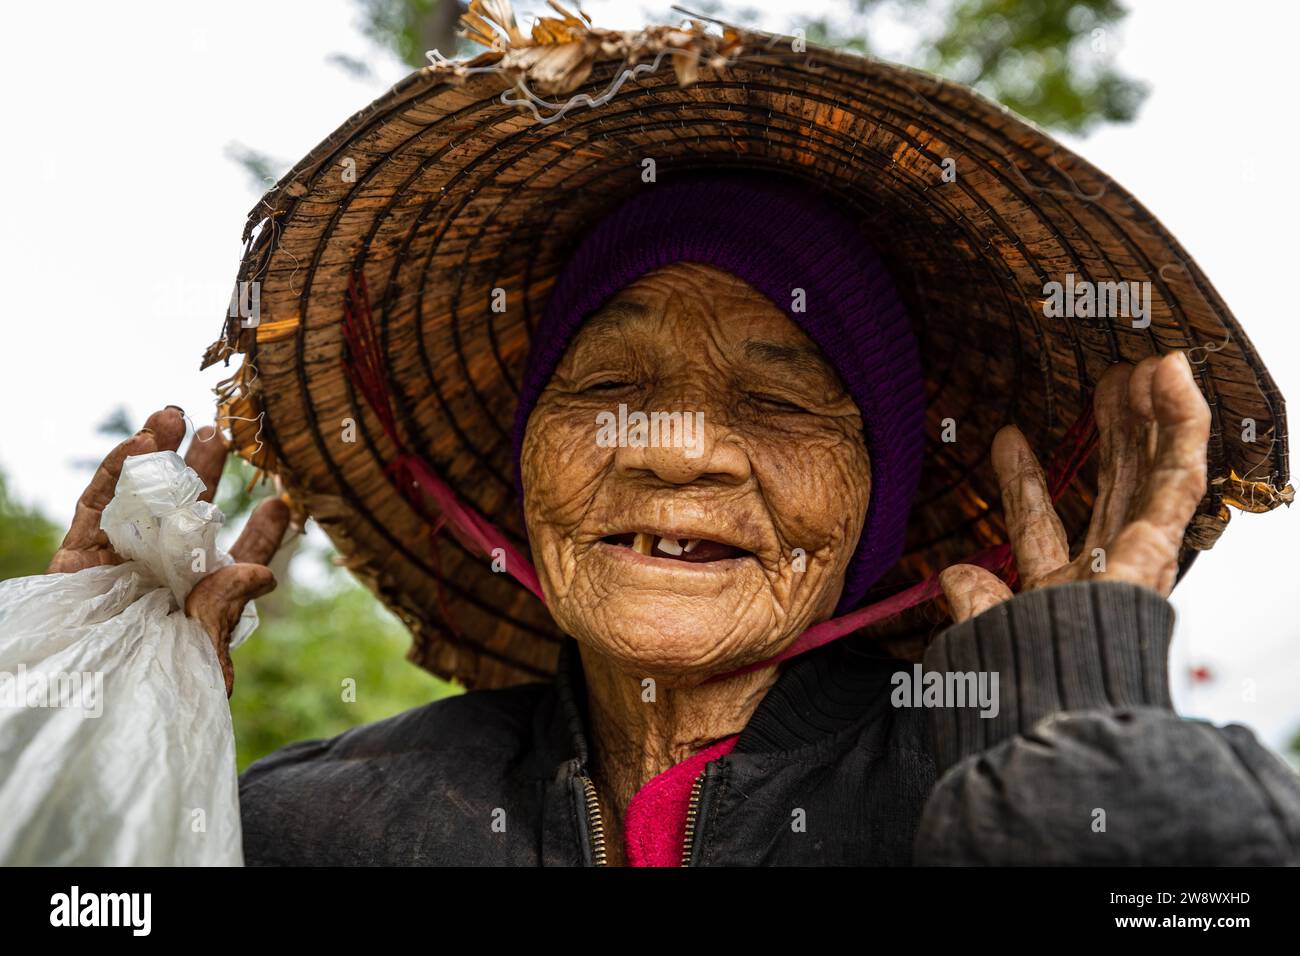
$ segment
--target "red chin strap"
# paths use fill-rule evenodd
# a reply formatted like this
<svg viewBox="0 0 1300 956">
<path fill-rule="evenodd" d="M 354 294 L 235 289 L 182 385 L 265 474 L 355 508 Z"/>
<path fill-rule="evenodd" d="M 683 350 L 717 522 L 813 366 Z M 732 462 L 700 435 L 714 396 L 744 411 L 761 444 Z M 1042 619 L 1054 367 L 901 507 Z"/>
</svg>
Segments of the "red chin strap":
<svg viewBox="0 0 1300 956">
<path fill-rule="evenodd" d="M 408 448 L 399 435 L 370 308 L 364 273 L 357 269 L 350 278 L 344 306 L 342 331 L 346 346 L 343 361 L 346 376 L 366 400 L 398 454 L 385 469 L 398 491 L 427 523 L 433 536 L 445 527 L 466 550 L 482 559 L 502 559 L 505 571 L 545 604 L 536 570 L 526 556 L 511 544 L 497 527 L 464 502 L 419 454 Z M 938 597 L 941 591 L 937 574 L 890 597 L 810 627 L 780 654 L 709 679 L 714 682 L 770 667 Z M 1070 426 L 1054 453 L 1046 475 L 1051 501 L 1059 502 L 1078 472 L 1094 452 L 1098 439 L 1089 396 L 1078 419 Z M 1011 546 L 1005 543 L 983 549 L 963 561 L 997 573 L 1014 591 L 1017 581 Z M 449 625 L 453 621 L 439 593 L 439 602 Z M 431 500 L 435 510 L 431 513 L 425 499 Z"/>
</svg>

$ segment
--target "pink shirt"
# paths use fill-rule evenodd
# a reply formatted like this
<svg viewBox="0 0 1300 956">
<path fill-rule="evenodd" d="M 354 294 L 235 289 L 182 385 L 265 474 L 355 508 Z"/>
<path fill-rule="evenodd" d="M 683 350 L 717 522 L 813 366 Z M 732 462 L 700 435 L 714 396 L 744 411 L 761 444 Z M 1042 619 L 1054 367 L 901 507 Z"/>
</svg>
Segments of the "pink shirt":
<svg viewBox="0 0 1300 956">
<path fill-rule="evenodd" d="M 675 867 L 680 865 L 685 836 L 690 796 L 694 783 L 708 763 L 725 755 L 735 747 L 739 734 L 724 739 L 651 779 L 631 798 L 624 817 L 624 837 L 626 862 L 628 866 Z"/>
</svg>

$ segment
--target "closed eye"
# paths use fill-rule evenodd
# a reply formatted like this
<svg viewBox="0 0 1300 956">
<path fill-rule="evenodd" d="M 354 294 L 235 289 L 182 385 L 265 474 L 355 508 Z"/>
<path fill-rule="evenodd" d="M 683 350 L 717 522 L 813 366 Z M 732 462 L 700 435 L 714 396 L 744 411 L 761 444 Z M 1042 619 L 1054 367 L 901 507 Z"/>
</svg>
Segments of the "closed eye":
<svg viewBox="0 0 1300 956">
<path fill-rule="evenodd" d="M 607 391 L 630 387 L 632 383 L 624 380 L 616 379 L 603 379 L 592 384 L 584 386 L 582 391 Z"/>
<path fill-rule="evenodd" d="M 771 395 L 751 393 L 749 397 L 754 403 L 766 409 L 774 411 L 788 413 L 807 414 L 809 410 L 802 406 Z"/>
</svg>

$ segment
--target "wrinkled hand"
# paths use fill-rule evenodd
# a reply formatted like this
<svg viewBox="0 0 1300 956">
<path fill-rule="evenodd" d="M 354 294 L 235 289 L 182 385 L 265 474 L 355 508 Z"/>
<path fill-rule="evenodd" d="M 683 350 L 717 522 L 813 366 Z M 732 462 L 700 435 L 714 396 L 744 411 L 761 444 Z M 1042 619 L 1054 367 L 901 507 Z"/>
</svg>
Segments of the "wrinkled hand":
<svg viewBox="0 0 1300 956">
<path fill-rule="evenodd" d="M 201 579 L 187 597 L 184 613 L 204 626 L 220 663 L 228 696 L 233 692 L 234 673 L 229 651 L 230 635 L 248 601 L 270 592 L 277 582 L 267 565 L 279 546 L 289 520 L 288 507 L 278 498 L 267 498 L 254 511 L 230 553 L 236 563 L 213 571 Z M 175 451 L 186 433 L 183 413 L 173 405 L 151 415 L 141 430 L 118 445 L 105 458 L 79 500 L 71 526 L 46 573 L 76 572 L 89 567 L 121 564 L 125 560 L 115 552 L 100 525 L 102 510 L 113 497 L 125 458 L 165 450 Z M 220 431 L 207 425 L 198 431 L 187 452 L 186 462 L 206 484 L 201 500 L 212 501 L 230 448 Z"/>
<path fill-rule="evenodd" d="M 1067 537 L 1050 499 L 1043 470 L 1019 429 L 1011 425 L 999 430 L 992 445 L 992 462 L 999 482 L 1005 518 L 1023 591 L 1092 578 L 1138 584 L 1168 596 L 1176 580 L 1178 556 L 1185 530 L 1206 490 L 1210 413 L 1182 351 L 1141 361 L 1137 366 L 1115 365 L 1102 376 L 1093 401 L 1099 434 L 1099 490 L 1083 551 L 1071 562 Z M 940 583 L 957 623 L 977 615 L 1012 596 L 1006 584 L 988 570 L 960 563 L 941 572 Z M 1093 555 L 1101 548 L 1101 561 Z"/>
</svg>

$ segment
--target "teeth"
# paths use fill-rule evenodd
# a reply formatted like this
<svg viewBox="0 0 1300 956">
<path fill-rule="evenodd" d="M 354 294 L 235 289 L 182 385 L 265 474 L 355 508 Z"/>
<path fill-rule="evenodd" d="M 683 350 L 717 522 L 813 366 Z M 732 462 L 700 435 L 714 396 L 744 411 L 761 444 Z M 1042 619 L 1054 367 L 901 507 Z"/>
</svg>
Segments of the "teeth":
<svg viewBox="0 0 1300 956">
<path fill-rule="evenodd" d="M 675 556 L 680 556 L 683 550 L 681 545 L 676 539 L 664 538 L 660 538 L 657 546 L 659 550 L 667 554 Z"/>
<path fill-rule="evenodd" d="M 689 539 L 684 546 L 684 551 L 687 553 L 691 553 L 698 545 L 702 539 Z"/>
<path fill-rule="evenodd" d="M 654 536 L 642 533 L 636 533 L 632 546 L 635 551 L 644 555 L 651 555 L 653 550 Z"/>
</svg>

